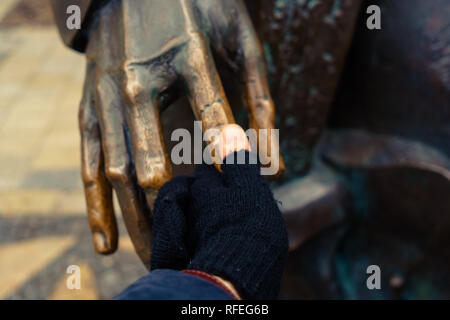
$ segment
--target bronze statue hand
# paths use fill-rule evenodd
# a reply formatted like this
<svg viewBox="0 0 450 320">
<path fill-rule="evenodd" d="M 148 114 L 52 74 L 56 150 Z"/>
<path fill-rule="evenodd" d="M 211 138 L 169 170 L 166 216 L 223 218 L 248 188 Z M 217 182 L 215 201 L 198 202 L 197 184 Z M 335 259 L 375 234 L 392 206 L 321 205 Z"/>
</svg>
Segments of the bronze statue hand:
<svg viewBox="0 0 450 320">
<path fill-rule="evenodd" d="M 87 202 L 89 221 L 96 251 L 102 253 L 113 253 L 117 247 L 117 228 L 112 203 L 112 188 L 116 191 L 129 234 L 139 256 L 148 268 L 150 258 L 151 222 L 149 214 L 159 188 L 171 178 L 171 167 L 165 148 L 158 113 L 182 94 L 187 95 L 196 118 L 202 121 L 204 130 L 219 127 L 235 122 L 213 59 L 211 49 L 215 51 L 239 72 L 244 80 L 250 116 L 250 125 L 257 129 L 274 127 L 274 106 L 268 88 L 262 51 L 244 4 L 239 0 L 124 0 L 109 2 L 99 13 L 91 34 L 86 52 L 87 58 L 87 67 L 83 98 L 80 107 L 80 127 L 82 143 L 82 173 Z M 280 156 L 278 165 L 280 173 L 285 167 Z"/>
</svg>

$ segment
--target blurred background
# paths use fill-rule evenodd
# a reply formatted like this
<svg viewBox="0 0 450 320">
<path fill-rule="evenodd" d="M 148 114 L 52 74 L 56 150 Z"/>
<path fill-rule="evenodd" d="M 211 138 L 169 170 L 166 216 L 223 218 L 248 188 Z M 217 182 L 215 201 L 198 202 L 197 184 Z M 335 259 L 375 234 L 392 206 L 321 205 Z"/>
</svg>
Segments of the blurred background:
<svg viewBox="0 0 450 320">
<path fill-rule="evenodd" d="M 283 284 L 286 297 L 368 299 L 389 298 L 448 298 L 450 294 L 450 197 L 450 120 L 449 90 L 450 33 L 448 0 L 361 1 L 363 9 L 372 4 L 380 4 L 383 14 L 383 30 L 367 30 L 365 9 L 360 11 L 353 36 L 353 20 L 358 14 L 358 1 L 300 1 L 272 0 L 276 10 L 269 5 L 253 9 L 255 25 L 272 47 L 277 65 L 268 70 L 273 81 L 275 102 L 283 107 L 278 111 L 283 156 L 289 168 L 285 175 L 290 182 L 279 189 L 285 208 L 292 204 L 286 215 L 294 238 Z M 48 0 L 0 0 L 0 299 L 109 299 L 147 272 L 135 253 L 120 216 L 117 214 L 120 231 L 119 251 L 110 257 L 95 254 L 88 225 L 80 174 L 79 138 L 77 117 L 85 66 L 84 57 L 64 47 L 55 28 Z M 192 125 L 192 113 L 180 103 L 176 110 L 179 117 L 161 116 L 166 133 L 181 126 L 181 120 Z M 366 285 L 366 267 L 373 263 L 382 266 L 382 291 L 368 291 Z M 297 37 L 281 37 L 275 22 L 292 15 L 292 6 L 296 6 L 301 17 L 299 24 L 287 24 L 288 30 Z M 67 267 L 76 264 L 81 268 L 81 290 L 67 290 Z M 247 6 L 267 3 L 247 0 Z"/>
<path fill-rule="evenodd" d="M 80 174 L 79 137 L 77 119 L 78 106 L 81 96 L 85 64 L 84 57 L 64 47 L 54 26 L 51 9 L 47 0 L 0 0 L 0 299 L 105 299 L 113 297 L 147 271 L 136 255 L 119 215 L 120 236 L 118 252 L 111 256 L 100 256 L 94 252 L 88 225 Z M 66 286 L 67 267 L 74 264 L 81 268 L 81 290 L 68 290 Z"/>
</svg>

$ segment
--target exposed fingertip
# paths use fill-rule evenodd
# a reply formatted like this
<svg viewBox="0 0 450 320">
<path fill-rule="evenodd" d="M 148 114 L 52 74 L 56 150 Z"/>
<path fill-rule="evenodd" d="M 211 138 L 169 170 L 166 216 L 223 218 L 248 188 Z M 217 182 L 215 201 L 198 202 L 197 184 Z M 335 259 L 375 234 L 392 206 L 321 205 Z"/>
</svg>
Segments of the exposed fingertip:
<svg viewBox="0 0 450 320">
<path fill-rule="evenodd" d="M 228 124 L 222 128 L 221 133 L 219 144 L 220 156 L 223 161 L 229 154 L 242 150 L 246 150 L 250 152 L 251 150 L 250 144 L 245 132 L 239 125 L 235 124 Z"/>
</svg>

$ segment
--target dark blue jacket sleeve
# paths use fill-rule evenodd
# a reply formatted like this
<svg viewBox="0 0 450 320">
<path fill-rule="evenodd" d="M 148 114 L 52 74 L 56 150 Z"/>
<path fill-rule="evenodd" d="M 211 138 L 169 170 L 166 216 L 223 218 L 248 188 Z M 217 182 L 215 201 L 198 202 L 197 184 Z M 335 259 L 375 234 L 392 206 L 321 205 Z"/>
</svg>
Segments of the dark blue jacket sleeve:
<svg viewBox="0 0 450 320">
<path fill-rule="evenodd" d="M 194 275 L 188 274 L 173 270 L 165 269 L 157 269 L 138 280 L 118 295 L 115 299 L 120 300 L 232 300 L 233 298 L 225 291 L 218 286 L 208 281 Z"/>
</svg>

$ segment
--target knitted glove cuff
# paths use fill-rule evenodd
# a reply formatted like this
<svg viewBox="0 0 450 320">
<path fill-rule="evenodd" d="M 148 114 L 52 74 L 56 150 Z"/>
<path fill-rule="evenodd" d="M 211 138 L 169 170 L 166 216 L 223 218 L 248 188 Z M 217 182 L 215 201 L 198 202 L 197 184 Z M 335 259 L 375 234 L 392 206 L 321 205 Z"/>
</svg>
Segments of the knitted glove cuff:
<svg viewBox="0 0 450 320">
<path fill-rule="evenodd" d="M 168 268 L 180 270 L 186 267 L 189 257 L 185 243 L 186 225 L 186 219 L 184 211 L 189 197 L 189 184 L 190 182 L 188 177 L 177 177 L 167 183 L 161 188 L 155 201 L 153 220 L 153 237 L 151 261 L 151 270 L 164 268 Z"/>
<path fill-rule="evenodd" d="M 251 235 L 247 234 L 234 234 L 235 231 L 225 232 L 221 232 L 210 238 L 208 244 L 196 251 L 194 258 L 188 266 L 188 269 L 200 270 L 212 274 L 217 275 L 231 282 L 237 289 L 243 298 L 259 300 L 266 299 L 276 299 L 278 295 L 285 260 L 288 247 L 287 238 L 284 234 L 287 231 L 283 230 L 277 235 L 272 235 L 271 240 L 265 239 L 261 239 L 260 235 L 256 234 Z"/>
</svg>

